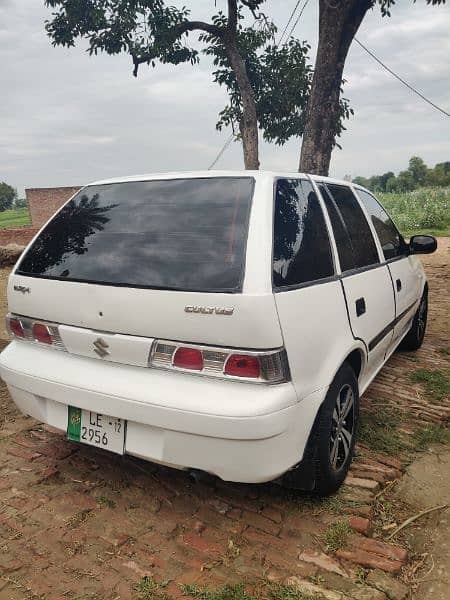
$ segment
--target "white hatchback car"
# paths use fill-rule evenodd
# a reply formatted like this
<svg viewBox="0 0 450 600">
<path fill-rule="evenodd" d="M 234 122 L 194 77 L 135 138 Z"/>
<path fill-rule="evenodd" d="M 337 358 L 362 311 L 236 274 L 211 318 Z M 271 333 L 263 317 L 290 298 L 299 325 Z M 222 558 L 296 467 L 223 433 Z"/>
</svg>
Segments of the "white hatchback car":
<svg viewBox="0 0 450 600">
<path fill-rule="evenodd" d="M 415 236 L 407 244 L 373 194 L 358 186 L 322 177 L 266 172 L 205 172 L 142 176 L 97 182 L 80 190 L 41 230 L 22 255 L 9 279 L 7 324 L 13 340 L 0 356 L 0 371 L 17 406 L 25 413 L 66 432 L 71 440 L 181 468 L 206 471 L 228 481 L 249 482 L 281 481 L 288 485 L 327 494 L 335 491 L 344 480 L 352 458 L 358 419 L 359 397 L 399 344 L 412 351 L 421 345 L 426 327 L 428 287 L 422 266 L 414 254 L 433 252 L 437 243 L 431 236 Z"/>
</svg>

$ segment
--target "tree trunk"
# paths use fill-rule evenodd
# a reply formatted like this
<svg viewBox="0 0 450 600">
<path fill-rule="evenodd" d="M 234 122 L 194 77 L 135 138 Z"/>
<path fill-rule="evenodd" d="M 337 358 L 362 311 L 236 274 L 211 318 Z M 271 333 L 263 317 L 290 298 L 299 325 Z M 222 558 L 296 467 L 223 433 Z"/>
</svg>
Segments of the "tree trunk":
<svg viewBox="0 0 450 600">
<path fill-rule="evenodd" d="M 260 165 L 259 161 L 258 124 L 256 106 L 254 94 L 247 72 L 245 64 L 234 41 L 229 40 L 224 43 L 237 83 L 241 95 L 243 115 L 239 125 L 242 139 L 245 169 L 248 170 L 258 170 Z"/>
<path fill-rule="evenodd" d="M 319 0 L 319 40 L 315 68 L 312 83 L 311 92 L 306 111 L 305 128 L 303 136 L 300 160 L 299 171 L 313 174 L 328 175 L 332 151 L 337 133 L 336 127 L 339 116 L 340 93 L 345 62 L 351 43 L 368 9 L 374 4 L 373 0 Z"/>
</svg>

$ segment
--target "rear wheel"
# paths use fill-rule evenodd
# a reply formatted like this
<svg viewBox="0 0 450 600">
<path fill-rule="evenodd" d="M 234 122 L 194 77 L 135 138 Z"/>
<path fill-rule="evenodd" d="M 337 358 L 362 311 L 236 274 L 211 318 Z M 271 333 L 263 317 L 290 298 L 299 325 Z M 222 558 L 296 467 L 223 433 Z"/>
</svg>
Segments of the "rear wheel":
<svg viewBox="0 0 450 600">
<path fill-rule="evenodd" d="M 357 378 L 353 369 L 345 362 L 336 375 L 327 393 L 311 433 L 305 453 L 304 461 L 295 469 L 287 474 L 286 484 L 298 488 L 302 488 L 305 472 L 314 479 L 313 493 L 324 496 L 334 493 L 342 484 L 348 472 L 353 457 L 356 433 L 359 416 L 359 395 Z"/>
<path fill-rule="evenodd" d="M 428 295 L 427 290 L 425 290 L 409 331 L 400 344 L 400 350 L 411 351 L 416 351 L 422 346 L 426 330 L 428 309 Z"/>
</svg>

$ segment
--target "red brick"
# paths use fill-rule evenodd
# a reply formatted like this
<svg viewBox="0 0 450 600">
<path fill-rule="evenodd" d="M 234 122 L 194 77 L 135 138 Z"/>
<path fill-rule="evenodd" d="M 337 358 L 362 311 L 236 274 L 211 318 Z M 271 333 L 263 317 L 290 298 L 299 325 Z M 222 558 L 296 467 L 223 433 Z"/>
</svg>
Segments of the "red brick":
<svg viewBox="0 0 450 600">
<path fill-rule="evenodd" d="M 255 528 L 275 536 L 279 534 L 281 529 L 280 525 L 267 518 L 260 514 L 244 510 L 242 517 L 245 523 Z"/>
<path fill-rule="evenodd" d="M 353 477 L 350 475 L 348 475 L 343 483 L 346 485 L 359 487 L 371 490 L 376 490 L 379 486 L 379 482 L 369 479 Z"/>
<path fill-rule="evenodd" d="M 31 452 L 20 447 L 14 447 L 14 446 L 7 449 L 7 454 L 26 460 L 35 460 L 35 459 L 40 457 L 42 455 L 39 453 L 35 452 Z"/>
<path fill-rule="evenodd" d="M 299 560 L 316 565 L 318 568 L 346 577 L 348 576 L 336 560 L 321 552 L 312 550 L 313 549 L 307 549 L 298 556 Z"/>
<path fill-rule="evenodd" d="M 363 505 L 365 506 L 355 507 L 345 507 L 343 508 L 343 512 L 347 514 L 351 514 L 367 518 L 371 519 L 370 518 L 372 517 L 373 511 L 372 507 L 368 505 Z"/>
<path fill-rule="evenodd" d="M 359 549 L 354 551 L 340 550 L 336 550 L 336 557 L 347 560 L 355 564 L 371 568 L 377 568 L 390 573 L 398 573 L 403 565 L 403 563 L 399 561 L 393 560 Z"/>
<path fill-rule="evenodd" d="M 278 510 L 270 506 L 266 506 L 260 511 L 263 516 L 277 523 L 281 523 L 283 517 L 281 512 Z"/>
<path fill-rule="evenodd" d="M 381 483 L 385 483 L 389 478 L 386 473 L 374 471 L 368 471 L 356 468 L 352 468 L 349 474 L 351 477 L 360 479 L 361 480 L 370 480 Z"/>
<path fill-rule="evenodd" d="M 23 567 L 23 563 L 17 559 L 9 559 L 6 557 L 0 557 L 0 572 L 5 573 L 10 573 L 19 570 Z"/>
<path fill-rule="evenodd" d="M 382 556 L 405 563 L 408 555 L 407 551 L 403 548 L 371 538 L 367 538 L 359 536 L 351 536 L 349 543 L 353 547 Z"/>
<path fill-rule="evenodd" d="M 42 483 L 54 477 L 59 474 L 59 469 L 55 466 L 49 466 L 40 471 L 39 476 L 39 477 L 36 483 Z"/>
<path fill-rule="evenodd" d="M 356 531 L 365 535 L 369 534 L 371 527 L 370 521 L 366 518 L 358 516 L 351 516 L 348 521 L 350 526 Z"/>
<path fill-rule="evenodd" d="M 220 543 L 209 535 L 210 531 L 208 529 L 208 535 L 199 536 L 196 532 L 186 532 L 182 534 L 180 538 L 180 542 L 202 553 L 209 554 L 220 553 L 224 551 L 225 547 L 225 543 Z"/>
<path fill-rule="evenodd" d="M 1 477 L 0 480 L 0 491 L 8 489 L 12 486 L 12 483 L 5 477 Z"/>
<path fill-rule="evenodd" d="M 38 231 L 38 229 L 36 228 L 25 226 L 26 227 L 12 228 L 4 228 L 0 229 L 0 246 L 6 246 L 10 244 L 16 244 L 20 246 L 24 246 L 28 244 Z"/>
</svg>

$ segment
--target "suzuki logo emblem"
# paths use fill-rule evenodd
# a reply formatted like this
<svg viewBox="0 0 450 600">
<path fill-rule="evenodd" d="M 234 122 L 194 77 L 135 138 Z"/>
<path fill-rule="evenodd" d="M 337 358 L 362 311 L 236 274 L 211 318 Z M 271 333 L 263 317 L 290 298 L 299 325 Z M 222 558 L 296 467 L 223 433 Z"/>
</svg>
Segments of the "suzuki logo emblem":
<svg viewBox="0 0 450 600">
<path fill-rule="evenodd" d="M 95 348 L 94 347 L 94 351 L 99 357 L 103 358 L 109 355 L 110 354 L 107 349 L 109 348 L 109 345 L 102 338 L 98 338 L 93 344 Z"/>
</svg>

